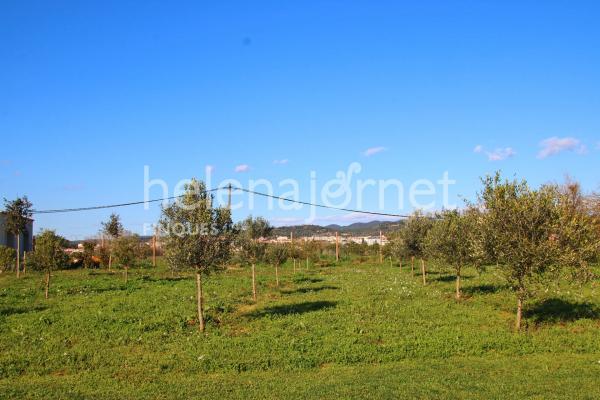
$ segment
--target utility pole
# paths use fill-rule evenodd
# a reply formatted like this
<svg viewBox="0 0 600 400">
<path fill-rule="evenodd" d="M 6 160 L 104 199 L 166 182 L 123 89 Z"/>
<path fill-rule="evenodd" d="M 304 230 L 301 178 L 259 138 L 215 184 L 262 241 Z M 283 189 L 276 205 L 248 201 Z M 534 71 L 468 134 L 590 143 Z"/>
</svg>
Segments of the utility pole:
<svg viewBox="0 0 600 400">
<path fill-rule="evenodd" d="M 336 232 L 336 262 L 339 262 L 339 232 Z"/>
<path fill-rule="evenodd" d="M 231 210 L 232 198 L 232 185 L 233 184 L 229 183 L 228 188 L 228 210 L 232 211 Z"/>
<path fill-rule="evenodd" d="M 291 242 L 291 248 L 293 260 L 293 271 L 295 275 L 296 269 L 296 254 L 294 244 L 294 235 L 292 230 L 290 234 Z"/>
<path fill-rule="evenodd" d="M 380 233 L 380 237 L 379 248 L 380 264 L 383 264 L 383 235 L 381 230 Z"/>
</svg>

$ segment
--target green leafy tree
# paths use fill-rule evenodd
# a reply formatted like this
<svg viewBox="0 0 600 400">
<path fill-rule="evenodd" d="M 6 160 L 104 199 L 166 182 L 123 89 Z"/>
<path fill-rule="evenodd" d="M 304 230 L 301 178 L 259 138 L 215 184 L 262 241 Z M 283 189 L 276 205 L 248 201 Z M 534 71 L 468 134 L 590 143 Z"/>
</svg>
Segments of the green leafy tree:
<svg viewBox="0 0 600 400">
<path fill-rule="evenodd" d="M 306 267 L 309 268 L 309 262 L 315 264 L 320 261 L 322 249 L 321 245 L 318 241 L 312 240 L 305 240 L 303 248 L 303 254 L 306 261 Z"/>
<path fill-rule="evenodd" d="M 273 228 L 268 221 L 261 217 L 254 218 L 250 215 L 247 219 L 237 224 L 236 229 L 237 233 L 236 246 L 239 250 L 242 263 L 251 265 L 252 275 L 252 286 L 253 300 L 257 302 L 256 267 L 256 263 L 264 260 L 267 246 L 265 239 L 272 235 Z"/>
<path fill-rule="evenodd" d="M 49 295 L 51 272 L 62 267 L 68 262 L 69 258 L 67 254 L 63 251 L 67 246 L 67 240 L 56 234 L 55 231 L 49 230 L 43 230 L 36 238 L 36 244 L 34 254 L 35 263 L 44 270 L 46 275 L 45 284 L 45 298 L 47 299 Z"/>
<path fill-rule="evenodd" d="M 0 245 L 0 271 L 4 271 L 9 269 L 13 266 L 16 261 L 16 251 L 12 248 L 6 246 Z"/>
<path fill-rule="evenodd" d="M 480 213 L 475 209 L 469 209 L 462 212 L 455 210 L 444 211 L 439 214 L 438 218 L 433 224 L 426 237 L 425 244 L 425 250 L 428 255 L 449 265 L 453 268 L 456 278 L 456 299 L 461 299 L 461 272 L 464 266 L 469 265 L 475 265 L 478 261 L 480 254 L 478 250 L 478 238 L 480 234 L 478 230 L 478 220 Z"/>
<path fill-rule="evenodd" d="M 128 281 L 128 272 L 130 267 L 135 263 L 139 256 L 140 238 L 136 235 L 130 235 L 128 236 L 121 236 L 114 241 L 114 249 L 115 259 L 124 270 L 125 280 L 126 284 Z"/>
<path fill-rule="evenodd" d="M 298 246 L 297 241 L 295 241 L 291 243 L 288 252 L 289 250 L 289 257 L 292 258 L 293 262 L 293 270 L 294 274 L 296 272 L 296 268 L 297 260 L 301 258 L 302 258 L 302 251 L 300 247 Z"/>
<path fill-rule="evenodd" d="M 16 274 L 18 279 L 20 276 L 20 260 L 21 250 L 20 235 L 27 232 L 27 226 L 32 215 L 32 204 L 25 195 L 21 198 L 18 198 L 12 201 L 10 201 L 4 198 L 5 213 L 6 221 L 6 232 L 15 236 L 17 245 L 16 256 Z"/>
<path fill-rule="evenodd" d="M 544 272 L 557 265 L 559 258 L 560 248 L 558 239 L 560 212 L 557 202 L 557 193 L 553 187 L 544 186 L 538 190 L 531 189 L 525 181 L 514 181 L 502 180 L 498 172 L 494 177 L 489 176 L 483 179 L 484 188 L 480 195 L 481 206 L 485 213 L 486 224 L 493 236 L 492 244 L 494 253 L 506 278 L 517 297 L 516 331 L 521 329 L 523 303 L 530 294 L 531 283 L 540 278 Z"/>
<path fill-rule="evenodd" d="M 388 247 L 387 251 L 388 251 L 391 258 L 397 261 L 401 271 L 403 265 L 403 261 L 407 256 L 407 250 L 402 238 L 398 232 L 391 235 L 390 240 L 387 246 Z"/>
<path fill-rule="evenodd" d="M 423 279 L 423 283 L 425 283 L 425 264 L 423 259 L 425 255 L 425 239 L 432 226 L 432 219 L 421 212 L 417 210 L 412 214 L 401 228 L 399 232 L 399 239 L 404 247 L 404 252 L 411 260 L 411 270 L 414 275 L 414 258 L 421 258 L 421 266 Z"/>
<path fill-rule="evenodd" d="M 268 247 L 266 254 L 266 259 L 274 266 L 275 270 L 276 282 L 276 286 L 279 287 L 279 267 L 284 264 L 287 260 L 290 254 L 290 250 L 289 246 L 281 244 L 273 244 Z"/>
<path fill-rule="evenodd" d="M 110 249 L 105 246 L 100 245 L 95 249 L 94 253 L 94 257 L 96 257 L 99 261 L 100 266 L 104 268 L 108 268 L 108 266 L 110 259 Z"/>
<path fill-rule="evenodd" d="M 213 197 L 207 190 L 204 183 L 193 178 L 190 183 L 186 185 L 183 196 L 177 201 L 163 209 L 160 222 L 161 238 L 165 257 L 173 269 L 192 269 L 196 272 L 197 307 L 199 326 L 201 332 L 205 330 L 202 281 L 203 275 L 207 275 L 218 270 L 229 259 L 234 232 L 230 210 L 223 208 L 216 208 L 212 207 Z"/>
<path fill-rule="evenodd" d="M 95 264 L 94 259 L 94 254 L 96 246 L 96 243 L 93 241 L 84 241 L 83 244 L 83 265 L 85 269 L 93 268 Z"/>
<path fill-rule="evenodd" d="M 596 260 L 600 247 L 600 238 L 595 220 L 593 203 L 583 195 L 580 185 L 568 178 L 564 185 L 557 188 L 559 209 L 558 234 L 556 239 L 560 248 L 559 257 L 559 263 L 570 270 L 574 278 L 584 281 L 589 280 L 593 275 L 588 265 Z"/>
<path fill-rule="evenodd" d="M 111 243 L 109 246 L 109 251 L 108 268 L 110 272 L 112 265 L 113 252 L 112 247 L 112 241 L 122 236 L 124 230 L 118 214 L 113 213 L 106 222 L 102 222 L 102 233 L 108 236 L 111 241 Z"/>
</svg>

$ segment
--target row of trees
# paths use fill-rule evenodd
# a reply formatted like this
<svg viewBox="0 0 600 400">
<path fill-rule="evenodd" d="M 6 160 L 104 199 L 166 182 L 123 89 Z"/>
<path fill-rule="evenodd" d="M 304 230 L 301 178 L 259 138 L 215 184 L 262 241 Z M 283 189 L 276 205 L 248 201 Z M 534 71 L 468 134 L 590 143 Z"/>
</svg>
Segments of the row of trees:
<svg viewBox="0 0 600 400">
<path fill-rule="evenodd" d="M 477 203 L 469 204 L 462 210 L 449 210 L 433 215 L 414 214 L 405 224 L 391 246 L 391 251 L 396 257 L 427 258 L 439 261 L 453 269 L 456 277 L 456 298 L 461 299 L 461 271 L 466 266 L 480 267 L 487 265 L 496 265 L 506 279 L 516 296 L 517 306 L 515 326 L 518 331 L 521 326 L 524 301 L 532 295 L 532 287 L 535 282 L 549 276 L 567 276 L 581 281 L 591 278 L 590 263 L 597 261 L 600 248 L 600 218 L 598 198 L 594 196 L 584 196 L 579 185 L 569 181 L 563 185 L 546 185 L 534 190 L 523 180 L 504 180 L 498 174 L 482 179 L 483 189 L 479 194 Z"/>
<path fill-rule="evenodd" d="M 48 299 L 51 275 L 51 271 L 80 263 L 86 268 L 90 268 L 100 262 L 108 265 L 110 271 L 114 257 L 124 270 L 126 283 L 128 278 L 128 269 L 137 261 L 147 256 L 147 252 L 138 235 L 126 235 L 118 215 L 112 214 L 107 222 L 102 224 L 102 233 L 111 239 L 107 247 L 103 241 L 100 246 L 94 241 L 84 241 L 82 251 L 73 253 L 71 257 L 64 251 L 68 246 L 68 241 L 52 230 L 44 230 L 35 237 L 35 250 L 27 253 L 27 265 L 30 269 L 45 271 L 45 297 Z M 0 271 L 12 269 L 14 267 L 18 279 L 24 271 L 25 265 L 21 260 L 21 249 L 20 236 L 25 232 L 32 214 L 32 204 L 25 196 L 11 201 L 4 199 L 6 228 L 7 233 L 14 235 L 17 246 L 16 250 L 6 246 L 0 246 Z"/>
<path fill-rule="evenodd" d="M 420 260 L 423 283 L 426 284 L 425 259 L 436 260 L 452 268 L 456 276 L 456 298 L 461 299 L 461 274 L 465 266 L 497 265 L 515 293 L 517 302 L 516 329 L 520 328 L 524 300 L 531 295 L 531 284 L 549 272 L 558 273 L 567 270 L 572 278 L 582 280 L 590 278 L 589 263 L 597 259 L 599 250 L 600 210 L 598 197 L 584 197 L 578 184 L 567 182 L 564 186 L 548 185 L 533 190 L 525 181 L 504 180 L 497 174 L 482 180 L 483 188 L 476 203 L 469 204 L 462 210 L 451 210 L 428 216 L 417 212 L 403 224 L 395 239 L 384 249 L 385 253 L 400 260 L 409 259 L 414 273 L 415 258 Z M 180 200 L 164 208 L 159 222 L 162 233 L 162 245 L 167 262 L 173 270 L 194 270 L 196 279 L 198 320 L 200 329 L 204 331 L 203 292 L 203 277 L 222 268 L 237 254 L 240 261 L 251 267 L 253 300 L 257 300 L 256 263 L 267 261 L 274 265 L 276 282 L 279 286 L 279 267 L 289 259 L 319 257 L 326 250 L 315 242 L 307 242 L 302 246 L 268 245 L 264 239 L 271 235 L 273 229 L 265 219 L 250 217 L 237 224 L 233 224 L 229 208 L 213 207 L 213 198 L 201 181 L 191 180 Z M 108 269 L 114 257 L 124 269 L 126 280 L 129 267 L 140 257 L 140 237 L 125 234 L 118 215 L 112 215 L 103 226 L 104 233 L 112 239 L 108 247 L 84 244 L 83 265 L 88 265 L 96 254 L 108 259 Z M 63 263 L 65 241 L 52 231 L 45 231 L 37 237 L 37 243 L 32 262 L 44 266 L 47 272 L 46 287 L 49 287 L 50 271 Z M 9 251 L 0 250 L 0 265 L 12 257 Z"/>
</svg>

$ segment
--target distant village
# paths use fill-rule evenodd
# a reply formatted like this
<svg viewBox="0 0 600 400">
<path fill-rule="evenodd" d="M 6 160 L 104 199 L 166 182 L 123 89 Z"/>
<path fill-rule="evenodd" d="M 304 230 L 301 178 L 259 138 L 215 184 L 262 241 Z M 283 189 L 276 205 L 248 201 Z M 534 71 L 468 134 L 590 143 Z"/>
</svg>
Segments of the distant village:
<svg viewBox="0 0 600 400">
<path fill-rule="evenodd" d="M 339 240 L 340 245 L 352 243 L 372 245 L 386 245 L 390 241 L 385 235 L 371 236 L 355 236 L 348 234 L 340 235 L 338 236 L 330 234 L 331 235 L 310 236 L 300 237 L 295 239 L 291 236 L 279 236 L 265 241 L 269 243 L 292 243 L 293 240 L 297 240 L 302 242 L 313 241 L 327 243 L 335 243 Z"/>
</svg>

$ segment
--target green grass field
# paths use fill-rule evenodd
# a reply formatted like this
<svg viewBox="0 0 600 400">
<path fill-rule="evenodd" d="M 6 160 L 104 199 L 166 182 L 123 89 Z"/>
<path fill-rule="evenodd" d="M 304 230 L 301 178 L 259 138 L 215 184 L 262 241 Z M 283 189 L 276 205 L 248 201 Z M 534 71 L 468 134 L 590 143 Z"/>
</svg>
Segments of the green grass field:
<svg viewBox="0 0 600 400">
<path fill-rule="evenodd" d="M 512 332 L 516 300 L 493 269 L 479 275 L 473 270 L 466 270 L 464 284 L 465 299 L 460 302 L 453 300 L 454 277 L 433 267 L 426 287 L 405 268 L 346 262 L 336 267 L 312 268 L 293 275 L 289 264 L 283 268 L 281 289 L 275 288 L 272 267 L 259 267 L 259 303 L 252 305 L 249 269 L 231 269 L 209 278 L 206 283 L 208 327 L 206 334 L 200 334 L 195 325 L 195 282 L 189 275 L 174 279 L 164 268 L 133 270 L 126 286 L 120 274 L 103 271 L 55 271 L 49 301 L 43 298 L 43 275 L 31 272 L 19 281 L 4 272 L 0 277 L 0 398 L 80 399 L 283 398 L 540 398 L 600 398 L 600 294 L 597 280 L 582 287 L 548 284 L 536 299 L 526 303 L 526 330 L 518 335 Z"/>
</svg>

